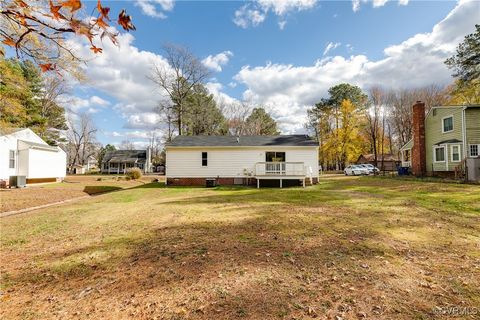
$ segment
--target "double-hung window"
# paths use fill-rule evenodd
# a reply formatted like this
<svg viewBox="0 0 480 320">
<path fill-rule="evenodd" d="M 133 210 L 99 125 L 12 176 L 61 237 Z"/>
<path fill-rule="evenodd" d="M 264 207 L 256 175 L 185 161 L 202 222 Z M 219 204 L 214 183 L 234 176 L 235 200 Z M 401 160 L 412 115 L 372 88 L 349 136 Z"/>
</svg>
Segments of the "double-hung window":
<svg viewBox="0 0 480 320">
<path fill-rule="evenodd" d="M 460 145 L 451 145 L 451 161 L 454 162 L 459 162 L 461 158 L 460 149 Z"/>
<path fill-rule="evenodd" d="M 470 157 L 478 157 L 480 154 L 480 144 L 470 144 L 469 147 L 469 153 Z"/>
<path fill-rule="evenodd" d="M 206 152 L 202 152 L 202 166 L 208 166 L 208 153 Z"/>
<path fill-rule="evenodd" d="M 434 150 L 434 162 L 445 162 L 445 147 L 443 146 L 439 147 L 435 147 Z"/>
<path fill-rule="evenodd" d="M 10 169 L 14 169 L 15 167 L 15 151 L 13 150 L 9 150 L 9 167 Z"/>
<path fill-rule="evenodd" d="M 442 132 L 445 133 L 453 131 L 454 127 L 453 126 L 453 116 L 449 116 L 442 119 Z"/>
</svg>

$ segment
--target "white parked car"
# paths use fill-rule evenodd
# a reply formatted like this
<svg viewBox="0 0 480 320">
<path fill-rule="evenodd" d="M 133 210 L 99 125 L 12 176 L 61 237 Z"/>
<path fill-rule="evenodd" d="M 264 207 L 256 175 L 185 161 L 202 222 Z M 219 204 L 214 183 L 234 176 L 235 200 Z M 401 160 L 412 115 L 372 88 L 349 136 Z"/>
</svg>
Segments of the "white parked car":
<svg viewBox="0 0 480 320">
<path fill-rule="evenodd" d="M 355 175 L 353 176 L 360 175 L 367 175 L 369 174 L 369 170 L 366 168 L 360 165 L 348 165 L 344 170 L 345 175 Z"/>
<path fill-rule="evenodd" d="M 365 168 L 369 171 L 369 174 L 374 174 L 379 172 L 380 170 L 378 168 L 371 164 L 361 164 L 359 165 Z"/>
</svg>

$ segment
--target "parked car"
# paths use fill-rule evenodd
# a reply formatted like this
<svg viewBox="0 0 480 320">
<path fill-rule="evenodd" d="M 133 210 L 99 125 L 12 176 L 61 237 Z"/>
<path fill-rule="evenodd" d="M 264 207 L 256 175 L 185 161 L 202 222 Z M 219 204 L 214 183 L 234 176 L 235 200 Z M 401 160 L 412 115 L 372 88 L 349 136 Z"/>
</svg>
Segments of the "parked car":
<svg viewBox="0 0 480 320">
<path fill-rule="evenodd" d="M 380 170 L 378 168 L 371 164 L 361 164 L 359 165 L 365 168 L 369 171 L 369 174 L 375 174 L 379 172 Z"/>
<path fill-rule="evenodd" d="M 360 165 L 348 165 L 344 170 L 345 175 L 355 175 L 353 176 L 360 175 L 367 175 L 369 174 L 369 170 L 366 168 Z"/>
</svg>

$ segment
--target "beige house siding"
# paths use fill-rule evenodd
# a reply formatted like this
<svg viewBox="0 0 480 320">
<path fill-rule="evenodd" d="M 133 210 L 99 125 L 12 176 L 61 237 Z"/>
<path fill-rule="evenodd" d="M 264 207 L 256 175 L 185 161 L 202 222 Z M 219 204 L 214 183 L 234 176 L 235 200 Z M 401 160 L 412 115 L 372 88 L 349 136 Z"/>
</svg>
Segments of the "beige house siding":
<svg viewBox="0 0 480 320">
<path fill-rule="evenodd" d="M 466 126 L 466 136 L 467 144 L 480 144 L 480 107 L 476 108 L 469 108 L 465 110 Z"/>
<path fill-rule="evenodd" d="M 426 117 L 425 134 L 426 156 L 427 168 L 427 172 L 438 171 L 453 171 L 460 163 L 459 161 L 455 162 L 452 161 L 452 151 L 451 144 L 445 145 L 445 162 L 434 162 L 434 148 L 439 142 L 456 139 L 456 140 L 463 141 L 462 134 L 463 127 L 462 122 L 462 111 L 463 107 L 459 106 L 454 107 L 449 107 L 433 108 Z M 450 116 L 453 116 L 453 131 L 443 133 L 442 126 L 443 119 Z M 460 159 L 464 158 L 463 142 L 459 142 L 454 145 L 459 145 L 460 151 Z"/>
</svg>

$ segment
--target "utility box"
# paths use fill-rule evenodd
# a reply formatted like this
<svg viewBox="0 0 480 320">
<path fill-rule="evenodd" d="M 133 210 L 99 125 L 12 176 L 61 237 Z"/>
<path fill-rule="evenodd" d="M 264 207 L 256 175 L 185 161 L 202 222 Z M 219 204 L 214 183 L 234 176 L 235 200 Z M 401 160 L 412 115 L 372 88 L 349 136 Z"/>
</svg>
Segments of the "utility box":
<svg viewBox="0 0 480 320">
<path fill-rule="evenodd" d="M 9 179 L 9 186 L 10 188 L 15 187 L 17 188 L 22 187 L 26 187 L 26 176 L 10 176 Z"/>
<path fill-rule="evenodd" d="M 468 181 L 479 182 L 480 182 L 480 158 L 467 158 L 466 161 L 467 171 L 467 175 Z"/>
<path fill-rule="evenodd" d="M 206 179 L 206 187 L 216 187 L 216 179 L 215 179 L 211 178 L 213 179 Z"/>
</svg>

